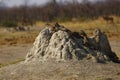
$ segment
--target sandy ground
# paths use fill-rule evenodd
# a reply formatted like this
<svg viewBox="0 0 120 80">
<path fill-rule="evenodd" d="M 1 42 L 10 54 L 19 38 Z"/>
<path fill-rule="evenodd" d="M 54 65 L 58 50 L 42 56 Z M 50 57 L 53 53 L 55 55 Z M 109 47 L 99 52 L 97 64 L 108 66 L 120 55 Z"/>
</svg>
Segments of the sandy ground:
<svg viewBox="0 0 120 80">
<path fill-rule="evenodd" d="M 0 68 L 0 80 L 120 80 L 120 64 L 116 64 L 111 62 L 106 64 L 94 63 L 90 61 L 78 61 L 60 62 L 49 61 L 47 62 L 35 62 L 24 64 L 24 62 L 19 62 L 24 59 L 27 53 L 30 49 L 32 47 L 32 43 L 27 44 L 23 44 L 19 43 L 21 44 L 4 45 L 0 45 L 0 65 L 6 64 Z M 119 37 L 114 37 L 116 38 L 111 39 L 110 43 L 113 51 L 116 52 L 120 59 L 120 42 Z M 16 61 L 21 63 L 14 64 L 16 63 Z M 116 39 L 115 41 L 113 40 Z M 25 39 L 26 41 L 26 38 Z M 7 64 L 9 65 L 6 65 Z"/>
<path fill-rule="evenodd" d="M 45 62 L 41 62 L 35 61 L 37 62 L 24 63 L 24 61 L 16 64 L 11 63 L 12 62 L 13 62 L 20 59 L 24 59 L 27 53 L 32 46 L 32 44 L 17 44 L 13 45 L 1 45 L 0 48 L 0 63 L 3 64 L 9 63 L 9 65 L 1 67 L 0 70 L 0 80 L 120 80 L 120 64 L 112 63 L 112 62 L 105 64 L 92 62 L 90 61 L 83 61 L 85 60 L 79 61 L 75 61 L 59 62 L 51 61 Z M 111 41 L 112 50 L 116 52 L 116 53 L 120 58 L 120 42 L 115 41 Z"/>
<path fill-rule="evenodd" d="M 25 57 L 27 53 L 32 45 L 33 44 L 19 44 L 21 45 L 15 44 L 17 45 L 11 45 L 13 46 L 7 45 L 1 45 L 0 48 L 0 64 L 8 64 L 21 59 L 25 59 Z"/>
<path fill-rule="evenodd" d="M 38 61 L 26 63 L 21 62 L 23 63 L 16 64 L 1 68 L 0 71 L 0 80 L 120 80 L 120 64 L 116 64 L 111 62 L 109 63 L 104 64 L 100 63 L 97 63 L 89 61 L 82 60 L 80 61 L 72 61 L 60 62 L 50 61 L 50 60 L 46 62 L 38 62 Z"/>
<path fill-rule="evenodd" d="M 112 41 L 110 42 L 111 46 L 113 52 L 114 51 L 118 56 L 120 59 L 120 41 Z"/>
<path fill-rule="evenodd" d="M 12 46 L 8 45 L 1 45 L 0 48 L 0 62 L 1 64 L 13 62 L 20 59 L 24 59 L 27 53 L 30 49 L 32 46 L 32 44 L 17 44 L 15 45 L 10 45 Z M 111 42 L 112 49 L 115 53 L 116 51 L 116 53 L 120 58 L 120 42 L 112 41 Z"/>
</svg>

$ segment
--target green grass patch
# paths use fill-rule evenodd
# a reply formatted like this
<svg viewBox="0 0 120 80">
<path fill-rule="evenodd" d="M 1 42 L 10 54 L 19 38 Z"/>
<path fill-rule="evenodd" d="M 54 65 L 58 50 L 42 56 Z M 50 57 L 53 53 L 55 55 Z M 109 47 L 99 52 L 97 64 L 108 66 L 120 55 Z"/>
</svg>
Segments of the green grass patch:
<svg viewBox="0 0 120 80">
<path fill-rule="evenodd" d="M 17 23 L 14 21 L 1 21 L 0 24 L 0 26 L 7 27 L 17 27 Z"/>
</svg>

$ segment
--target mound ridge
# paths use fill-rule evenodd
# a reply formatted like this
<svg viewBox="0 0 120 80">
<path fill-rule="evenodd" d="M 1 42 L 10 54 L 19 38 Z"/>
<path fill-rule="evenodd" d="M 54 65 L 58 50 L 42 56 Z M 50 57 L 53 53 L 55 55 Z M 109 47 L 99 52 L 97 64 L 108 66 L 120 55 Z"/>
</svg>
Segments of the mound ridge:
<svg viewBox="0 0 120 80">
<path fill-rule="evenodd" d="M 109 44 L 109 42 L 106 35 L 102 32 L 100 31 L 102 30 L 96 29 L 94 32 L 94 36 L 90 38 L 90 37 L 86 36 L 88 35 L 83 31 L 77 32 L 73 32 L 62 26 L 57 23 L 53 26 L 49 25 L 40 32 L 34 43 L 32 48 L 31 49 L 28 53 L 26 57 L 25 63 L 26 62 L 37 60 L 40 61 L 54 60 L 58 61 L 75 60 L 84 60 L 84 59 L 88 60 L 92 60 L 96 62 L 105 62 L 110 61 L 117 62 L 118 64 L 119 60 L 115 53 L 114 52 L 113 53 Z"/>
</svg>

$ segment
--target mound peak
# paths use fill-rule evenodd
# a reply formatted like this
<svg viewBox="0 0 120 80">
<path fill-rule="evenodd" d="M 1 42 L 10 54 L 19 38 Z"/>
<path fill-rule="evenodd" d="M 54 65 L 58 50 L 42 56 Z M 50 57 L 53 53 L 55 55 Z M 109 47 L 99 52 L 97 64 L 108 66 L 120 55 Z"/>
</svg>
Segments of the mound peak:
<svg viewBox="0 0 120 80">
<path fill-rule="evenodd" d="M 40 32 L 34 43 L 32 48 L 31 49 L 28 53 L 26 57 L 25 63 L 26 62 L 27 62 L 35 60 L 43 61 L 50 60 L 62 61 L 71 60 L 84 60 L 82 59 L 92 60 L 96 62 L 104 62 L 108 61 L 119 62 L 118 58 L 114 52 L 113 53 L 109 44 L 109 42 L 106 35 L 102 32 L 101 31 L 100 29 L 96 29 L 94 32 L 94 36 L 90 38 L 87 35 L 84 31 L 77 32 L 73 32 L 62 26 L 57 23 L 53 26 L 49 25 Z"/>
</svg>

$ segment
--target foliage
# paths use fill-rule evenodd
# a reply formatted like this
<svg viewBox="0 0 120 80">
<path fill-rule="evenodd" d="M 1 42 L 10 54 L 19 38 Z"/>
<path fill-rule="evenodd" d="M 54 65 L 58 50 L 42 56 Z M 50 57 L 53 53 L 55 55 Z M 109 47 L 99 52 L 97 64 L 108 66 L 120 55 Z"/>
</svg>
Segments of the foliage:
<svg viewBox="0 0 120 80">
<path fill-rule="evenodd" d="M 17 23 L 13 21 L 1 21 L 0 24 L 0 26 L 7 27 L 16 27 L 17 25 Z"/>
<path fill-rule="evenodd" d="M 69 20 L 68 21 L 74 18 L 80 19 L 81 20 L 90 19 L 94 19 L 100 17 L 98 16 L 102 16 L 106 15 L 109 16 L 113 15 L 116 16 L 120 16 L 120 1 L 118 0 L 111 0 L 99 1 L 94 3 L 86 2 L 81 3 L 77 2 L 78 1 L 71 3 L 73 2 L 64 4 L 59 4 L 56 2 L 55 1 L 57 0 L 50 0 L 54 2 L 48 3 L 46 5 L 42 6 L 35 6 L 37 5 L 31 6 L 29 7 L 25 5 L 17 7 L 8 8 L 0 9 L 0 21 L 13 21 L 24 24 L 34 24 L 34 22 L 39 21 L 56 21 L 54 20 L 61 21 L 65 21 Z"/>
</svg>

